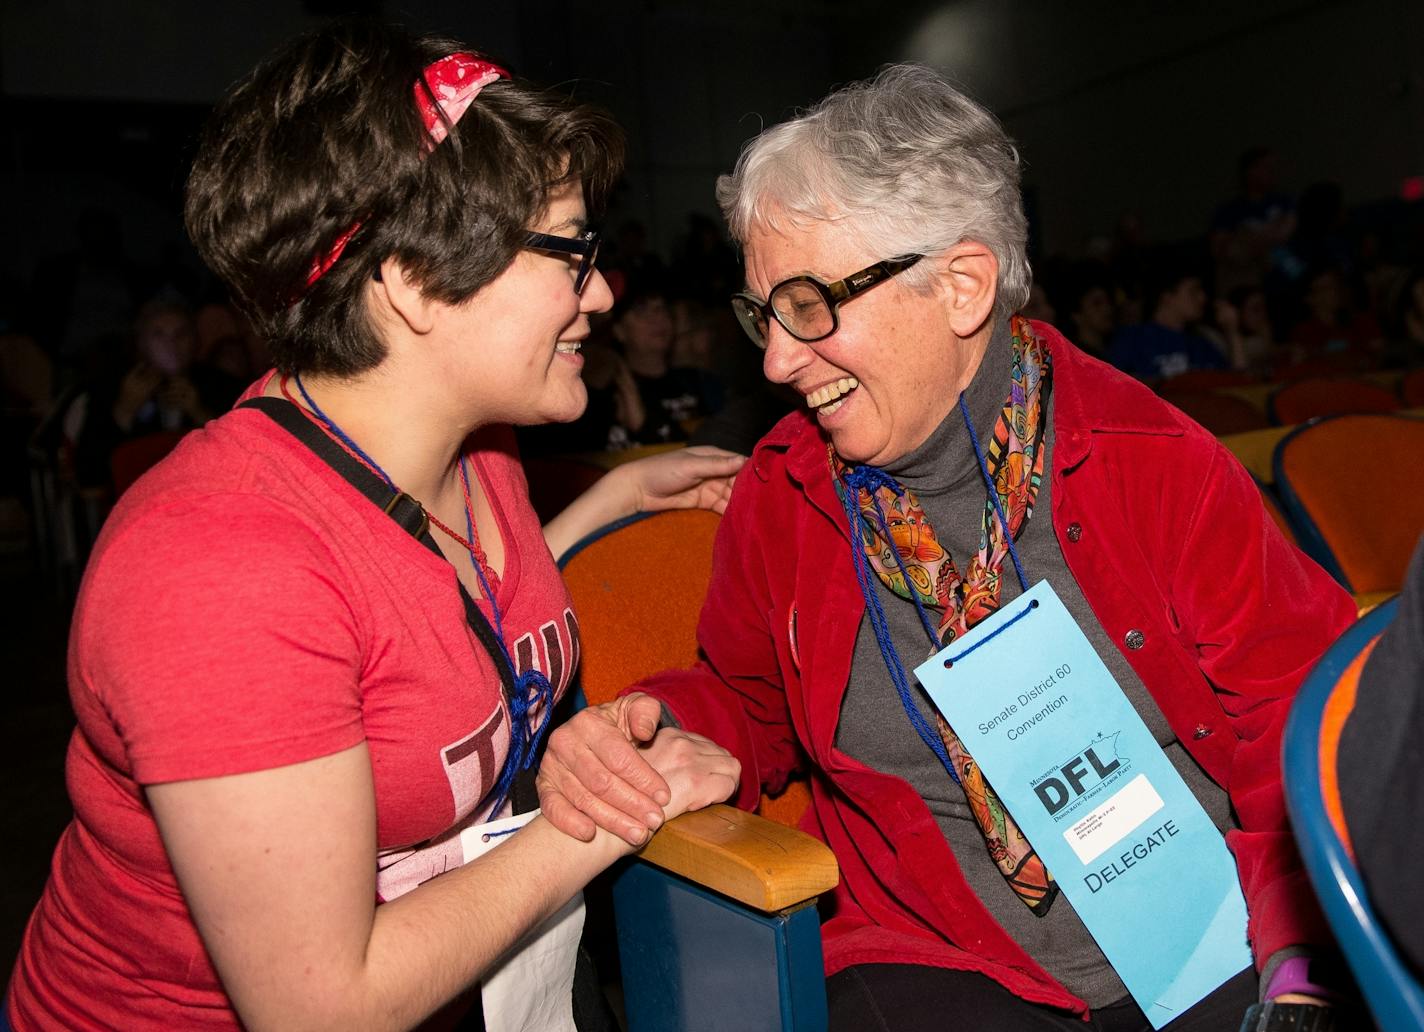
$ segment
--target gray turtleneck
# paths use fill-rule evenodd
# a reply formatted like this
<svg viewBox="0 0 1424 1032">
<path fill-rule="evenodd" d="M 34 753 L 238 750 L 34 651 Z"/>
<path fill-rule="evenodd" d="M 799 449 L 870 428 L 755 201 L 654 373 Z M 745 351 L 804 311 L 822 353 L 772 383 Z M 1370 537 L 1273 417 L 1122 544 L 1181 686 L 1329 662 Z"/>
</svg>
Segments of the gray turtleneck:
<svg viewBox="0 0 1424 1032">
<path fill-rule="evenodd" d="M 983 837 L 959 787 L 913 729 L 890 680 L 868 616 L 861 623 L 835 741 L 836 748 L 872 768 L 904 779 L 926 800 L 970 886 L 1003 928 L 1044 968 L 1091 1007 L 1101 1007 L 1126 997 L 1126 989 L 1065 897 L 1060 894 L 1044 917 L 1035 917 L 1013 892 L 988 854 Z M 1192 791 L 1223 833 L 1232 824 L 1227 794 L 1207 778 L 1176 739 L 1160 709 L 1097 620 L 1068 569 L 1051 524 L 1051 477 L 1045 474 L 1030 519 L 1015 542 L 1030 585 L 1046 578 Z M 938 538 L 960 568 L 979 546 L 987 495 L 960 409 L 956 405 L 923 445 L 883 468 L 916 494 Z M 999 325 L 964 399 L 982 443 L 988 440 L 1009 391 L 1012 347 L 1007 325 Z M 934 650 L 913 606 L 877 582 L 893 642 L 909 675 L 919 709 L 933 726 L 933 709 L 911 671 Z M 1005 604 L 1022 592 L 1013 569 L 1003 570 L 1001 603 Z M 1053 469 L 1053 405 L 1049 395 L 1045 471 Z"/>
</svg>

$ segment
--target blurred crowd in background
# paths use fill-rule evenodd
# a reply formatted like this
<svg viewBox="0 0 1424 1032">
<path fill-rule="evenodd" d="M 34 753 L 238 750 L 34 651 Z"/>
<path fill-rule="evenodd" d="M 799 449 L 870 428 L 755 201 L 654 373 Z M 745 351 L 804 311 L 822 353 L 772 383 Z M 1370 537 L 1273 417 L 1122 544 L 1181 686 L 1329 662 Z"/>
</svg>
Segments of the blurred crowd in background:
<svg viewBox="0 0 1424 1032">
<path fill-rule="evenodd" d="M 1075 254 L 1036 255 L 1034 289 L 1026 315 L 1055 324 L 1079 347 L 1172 395 L 1174 391 L 1220 383 L 1279 383 L 1307 377 L 1349 376 L 1424 366 L 1424 206 L 1407 182 L 1398 199 L 1352 209 L 1339 183 L 1290 184 L 1273 150 L 1258 146 L 1238 156 L 1238 193 L 1222 199 L 1211 221 L 1193 240 L 1160 241 L 1130 212 Z M 78 249 L 43 261 L 31 281 L 0 285 L 0 394 L 4 424 L 0 470 L 0 538 L 18 548 L 45 518 L 49 549 L 75 567 L 114 498 L 182 434 L 224 411 L 268 366 L 265 348 L 214 280 L 176 250 L 148 269 L 129 261 L 115 213 L 91 208 L 78 214 Z M 736 326 L 727 298 L 743 284 L 740 262 L 716 220 L 694 212 L 672 254 L 657 253 L 643 224 L 630 219 L 606 228 L 600 263 L 617 299 L 585 346 L 589 409 L 577 423 L 521 432 L 521 446 L 530 461 L 685 442 L 714 444 L 744 452 L 799 400 L 764 383 L 759 353 Z"/>
</svg>

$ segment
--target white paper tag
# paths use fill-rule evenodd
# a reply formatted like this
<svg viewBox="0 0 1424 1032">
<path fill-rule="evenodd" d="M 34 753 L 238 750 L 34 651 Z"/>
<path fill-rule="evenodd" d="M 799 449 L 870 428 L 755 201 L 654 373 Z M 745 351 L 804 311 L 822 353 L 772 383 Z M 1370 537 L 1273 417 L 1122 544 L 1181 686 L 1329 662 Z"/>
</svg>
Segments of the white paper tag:
<svg viewBox="0 0 1424 1032">
<path fill-rule="evenodd" d="M 1163 801 L 1144 774 L 1139 774 L 1122 789 L 1097 808 L 1067 829 L 1062 835 L 1084 864 L 1090 863 L 1119 842 L 1155 813 L 1163 808 Z"/>
<path fill-rule="evenodd" d="M 581 937 L 585 914 L 582 893 L 578 893 L 557 912 L 522 938 L 487 972 L 482 984 L 482 1000 L 486 1032 L 577 1032 L 572 1013 L 572 989 L 578 944 Z M 466 863 L 504 842 L 540 812 L 535 811 L 468 828 L 460 835 Z"/>
</svg>

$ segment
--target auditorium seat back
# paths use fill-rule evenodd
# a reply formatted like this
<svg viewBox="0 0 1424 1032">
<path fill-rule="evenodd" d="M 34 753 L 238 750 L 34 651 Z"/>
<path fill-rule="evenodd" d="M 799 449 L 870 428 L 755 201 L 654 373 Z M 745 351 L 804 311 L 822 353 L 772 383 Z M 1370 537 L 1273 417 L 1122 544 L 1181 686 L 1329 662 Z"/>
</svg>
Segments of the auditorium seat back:
<svg viewBox="0 0 1424 1032">
<path fill-rule="evenodd" d="M 559 560 L 579 621 L 582 657 L 578 676 L 584 699 L 589 705 L 610 701 L 626 686 L 661 670 L 691 667 L 698 658 L 696 627 L 712 572 L 712 545 L 721 518 L 704 510 L 678 510 L 636 516 L 607 525 L 571 547 Z M 776 797 L 763 797 L 758 812 L 775 822 L 795 827 L 810 801 L 805 781 L 795 780 Z"/>
<path fill-rule="evenodd" d="M 1380 386 L 1351 379 L 1304 378 L 1281 388 L 1270 400 L 1272 418 L 1280 425 L 1296 425 L 1315 418 L 1345 414 L 1393 412 L 1400 407 L 1399 400 L 1394 393 Z"/>
<path fill-rule="evenodd" d="M 1314 421 L 1294 430 L 1280 441 L 1273 456 L 1274 481 L 1303 549 L 1355 594 L 1400 590 L 1412 551 L 1424 528 L 1424 491 L 1418 481 L 1419 456 L 1424 453 L 1424 420 L 1401 415 L 1345 415 Z"/>
</svg>

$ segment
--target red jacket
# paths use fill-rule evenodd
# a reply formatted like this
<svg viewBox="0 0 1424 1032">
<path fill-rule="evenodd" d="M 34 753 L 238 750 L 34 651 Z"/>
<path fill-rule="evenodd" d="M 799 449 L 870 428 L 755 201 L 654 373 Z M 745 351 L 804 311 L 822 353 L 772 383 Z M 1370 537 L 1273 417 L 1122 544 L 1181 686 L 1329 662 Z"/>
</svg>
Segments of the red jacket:
<svg viewBox="0 0 1424 1032">
<path fill-rule="evenodd" d="M 1148 688 L 1184 745 L 1208 774 L 1228 791 L 1242 829 L 1228 834 L 1250 913 L 1248 932 L 1259 964 L 1285 945 L 1329 941 L 1288 829 L 1280 780 L 1280 737 L 1289 704 L 1305 672 L 1356 615 L 1350 596 L 1285 540 L 1262 506 L 1255 483 L 1220 443 L 1141 384 L 1078 351 L 1047 325 L 1034 324 L 1053 355 L 1052 524 L 1070 570 L 1102 625 Z M 969 888 L 935 820 L 921 797 L 904 780 L 872 770 L 834 748 L 835 732 L 864 604 L 853 573 L 845 518 L 829 475 L 824 438 L 804 411 L 785 419 L 759 444 L 739 480 L 716 541 L 713 577 L 698 629 L 704 659 L 695 670 L 661 674 L 639 687 L 661 699 L 684 726 L 707 735 L 737 755 L 744 768 L 737 805 L 752 809 L 763 787 L 775 792 L 799 765 L 811 769 L 812 804 L 802 825 L 832 848 L 843 873 L 822 930 L 828 974 L 858 963 L 912 963 L 983 972 L 1026 1000 L 1085 1013 L 1087 1006 L 1050 976 L 1004 932 Z M 1140 649 L 1122 648 L 1129 630 L 1146 636 Z"/>
</svg>

